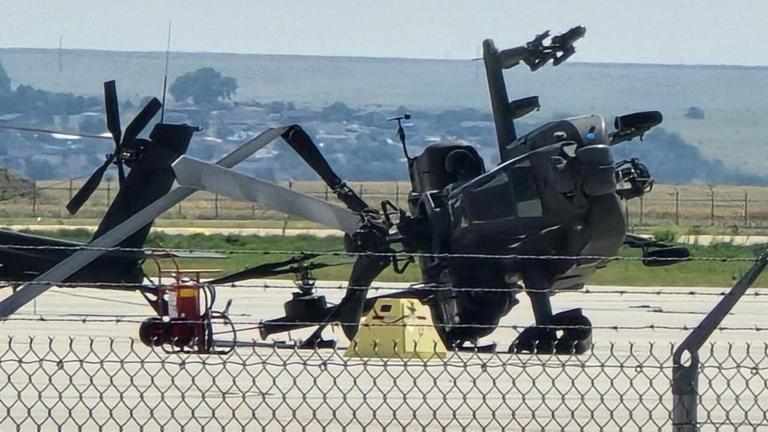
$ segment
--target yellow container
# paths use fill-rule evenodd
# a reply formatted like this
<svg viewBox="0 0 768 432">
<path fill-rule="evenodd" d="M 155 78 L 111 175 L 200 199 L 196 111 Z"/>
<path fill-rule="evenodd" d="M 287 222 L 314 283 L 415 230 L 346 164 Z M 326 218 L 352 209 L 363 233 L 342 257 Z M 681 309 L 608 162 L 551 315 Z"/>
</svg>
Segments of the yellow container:
<svg viewBox="0 0 768 432">
<path fill-rule="evenodd" d="M 442 359 L 447 356 L 447 350 L 434 327 L 429 307 L 421 303 L 418 299 L 398 298 L 382 298 L 377 300 L 374 306 L 361 321 L 359 329 L 355 337 L 351 342 L 345 353 L 345 357 L 378 358 L 399 358 Z"/>
</svg>

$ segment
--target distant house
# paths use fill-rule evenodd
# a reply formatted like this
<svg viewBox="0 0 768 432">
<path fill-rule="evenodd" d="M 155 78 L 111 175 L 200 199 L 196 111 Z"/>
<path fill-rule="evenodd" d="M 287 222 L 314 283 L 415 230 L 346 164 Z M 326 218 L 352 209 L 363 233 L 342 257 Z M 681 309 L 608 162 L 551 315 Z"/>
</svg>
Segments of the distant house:
<svg viewBox="0 0 768 432">
<path fill-rule="evenodd" d="M 489 121 L 460 121 L 460 127 L 465 129 L 470 128 L 490 129 L 494 129 L 495 126 L 493 122 Z"/>
<path fill-rule="evenodd" d="M 268 114 L 264 108 L 252 106 L 244 106 L 238 105 L 235 109 L 218 111 L 213 114 L 214 120 L 222 124 L 231 125 L 251 125 L 255 123 L 262 123 L 268 120 Z"/>
<path fill-rule="evenodd" d="M 8 114 L 4 114 L 0 115 L 0 122 L 4 122 L 16 120 L 20 119 L 20 117 L 24 115 L 21 113 L 6 113 Z"/>
<path fill-rule="evenodd" d="M 295 109 L 293 110 L 287 110 L 283 113 L 283 117 L 287 123 L 298 123 L 311 121 L 317 119 L 318 113 L 314 111 L 302 109 Z"/>
</svg>

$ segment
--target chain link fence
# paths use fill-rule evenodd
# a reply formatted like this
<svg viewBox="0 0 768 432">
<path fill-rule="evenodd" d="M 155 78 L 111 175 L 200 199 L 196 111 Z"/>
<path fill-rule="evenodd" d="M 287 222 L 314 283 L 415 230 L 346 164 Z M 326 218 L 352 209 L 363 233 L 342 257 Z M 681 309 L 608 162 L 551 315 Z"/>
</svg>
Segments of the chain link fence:
<svg viewBox="0 0 768 432">
<path fill-rule="evenodd" d="M 631 226 L 677 225 L 684 226 L 715 226 L 736 228 L 768 228 L 768 188 L 756 187 L 716 186 L 718 187 L 657 185 L 651 193 L 641 198 L 627 202 L 627 219 Z M 0 198 L 4 203 L 0 216 L 8 218 L 16 217 L 71 218 L 65 209 L 65 204 L 81 186 L 82 181 L 63 180 L 59 181 L 39 181 L 20 192 L 16 188 L 7 190 L 0 189 Z M 290 220 L 283 214 L 263 208 L 256 204 L 235 201 L 204 192 L 199 192 L 162 215 L 162 219 L 208 219 L 278 221 L 286 223 Z M 350 186 L 364 198 L 374 202 L 389 200 L 401 207 L 406 207 L 410 185 L 406 182 L 350 182 Z M 115 180 L 105 180 L 78 214 L 77 218 L 100 218 L 117 192 L 118 186 Z M 331 191 L 320 181 L 300 181 L 296 182 L 281 182 L 282 185 L 327 201 L 338 202 Z"/>
<path fill-rule="evenodd" d="M 284 349 L 266 345 L 237 348 L 225 356 L 180 355 L 151 349 L 131 339 L 95 338 L 5 338 L 0 349 L 0 428 L 7 430 L 475 430 L 671 430 L 672 395 L 670 389 L 674 345 L 623 343 L 597 345 L 581 356 L 454 353 L 444 360 L 362 359 L 345 357 L 341 351 Z M 741 346 L 712 344 L 701 354 L 699 406 L 700 430 L 768 430 L 768 343 Z"/>
</svg>

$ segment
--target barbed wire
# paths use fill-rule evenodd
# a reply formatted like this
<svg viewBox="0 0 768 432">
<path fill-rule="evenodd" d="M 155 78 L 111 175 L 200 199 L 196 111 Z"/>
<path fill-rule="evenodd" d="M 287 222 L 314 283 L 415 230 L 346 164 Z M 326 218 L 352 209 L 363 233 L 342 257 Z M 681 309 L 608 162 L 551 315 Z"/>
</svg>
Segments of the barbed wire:
<svg viewBox="0 0 768 432">
<path fill-rule="evenodd" d="M 536 328 L 556 330 L 583 330 L 638 331 L 642 330 L 661 331 L 690 331 L 697 326 L 652 324 L 642 325 L 553 325 L 531 324 L 490 324 L 468 323 L 447 324 L 443 323 L 409 323 L 399 318 L 397 322 L 376 322 L 372 321 L 350 322 L 334 322 L 333 326 L 388 327 L 431 328 L 481 328 L 504 329 L 520 331 L 530 328 Z M 7 322 L 38 322 L 96 324 L 141 324 L 146 319 L 137 319 L 133 317 L 116 315 L 111 317 L 101 314 L 96 316 L 73 314 L 58 315 L 54 314 L 30 316 L 21 316 L 18 314 L 0 319 L 0 323 Z M 257 330 L 267 326 L 303 326 L 308 327 L 317 326 L 322 323 L 317 321 L 271 320 L 258 319 L 260 320 L 244 320 L 236 322 L 237 325 L 250 327 L 235 329 L 239 331 Z M 752 331 L 757 332 L 768 331 L 768 327 L 755 326 L 720 326 L 715 329 L 719 331 Z M 184 324 L 206 324 L 206 320 L 196 320 L 174 319 L 173 323 Z M 232 333 L 231 329 L 214 333 L 218 335 Z"/>
<path fill-rule="evenodd" d="M 434 253 L 395 251 L 389 252 L 369 252 L 305 250 L 221 249 L 169 248 L 148 247 L 144 248 L 116 247 L 101 247 L 85 245 L 30 245 L 0 244 L 0 249 L 39 250 L 89 251 L 115 252 L 128 252 L 145 253 L 159 255 L 193 253 L 278 255 L 301 255 L 358 257 L 369 256 L 397 258 L 410 258 L 478 259 L 525 260 L 588 260 L 678 262 L 701 261 L 734 262 L 751 262 L 756 260 L 758 256 L 750 257 L 737 256 L 721 257 L 662 257 L 583 255 L 542 255 L 506 254 L 450 253 Z"/>
<path fill-rule="evenodd" d="M 706 296 L 721 297 L 727 295 L 729 291 L 716 287 L 678 287 L 672 286 L 664 288 L 648 289 L 641 287 L 631 287 L 612 289 L 590 288 L 573 289 L 567 288 L 528 289 L 523 286 L 517 287 L 484 287 L 480 286 L 470 287 L 438 286 L 415 284 L 408 284 L 404 282 L 402 286 L 392 285 L 348 286 L 342 283 L 337 285 L 316 285 L 314 290 L 366 290 L 374 292 L 387 291 L 418 291 L 427 292 L 456 291 L 522 293 L 530 291 L 553 293 L 596 294 L 634 295 L 675 296 Z M 169 286 L 171 284 L 151 284 L 135 282 L 61 282 L 41 280 L 33 283 L 54 285 L 59 288 L 68 289 L 104 289 L 120 291 L 147 291 Z M 212 285 L 217 288 L 256 290 L 298 290 L 296 285 L 290 283 L 288 279 L 275 279 L 285 281 L 285 284 L 271 284 L 265 280 L 258 283 L 239 282 Z M 755 297 L 768 296 L 768 288 L 752 288 L 744 297 Z M 0 282 L 7 287 L 19 286 L 33 281 L 28 280 L 8 280 Z M 201 284 L 207 285 L 206 280 L 201 280 Z M 261 280 L 264 278 L 254 278 L 253 280 Z M 182 269 L 181 274 L 187 274 Z"/>
</svg>

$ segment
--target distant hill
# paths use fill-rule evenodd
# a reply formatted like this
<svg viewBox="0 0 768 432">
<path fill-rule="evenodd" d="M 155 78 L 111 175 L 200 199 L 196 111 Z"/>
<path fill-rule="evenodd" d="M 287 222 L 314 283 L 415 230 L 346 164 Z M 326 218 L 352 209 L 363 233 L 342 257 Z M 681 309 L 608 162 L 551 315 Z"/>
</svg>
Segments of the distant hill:
<svg viewBox="0 0 768 432">
<path fill-rule="evenodd" d="M 14 198 L 16 197 L 27 196 L 31 194 L 33 190 L 33 183 L 30 181 L 21 177 L 8 172 L 9 171 L 0 167 L 0 201 Z"/>
<path fill-rule="evenodd" d="M 725 166 L 747 173 L 764 174 L 768 169 L 768 122 L 763 121 L 768 109 L 768 67 L 638 65 L 634 64 L 588 64 L 573 61 L 556 68 L 548 66 L 535 73 L 521 67 L 508 73 L 510 96 L 521 97 L 536 94 L 541 96 L 542 110 L 529 116 L 526 121 L 543 121 L 565 114 L 597 113 L 605 115 L 608 122 L 615 115 L 639 110 L 656 109 L 663 112 L 665 130 L 696 146 L 705 157 L 721 159 Z M 238 80 L 239 86 L 235 99 L 241 101 L 283 100 L 317 108 L 338 101 L 357 107 L 390 108 L 401 106 L 424 110 L 440 110 L 465 107 L 489 110 L 482 63 L 469 61 L 225 54 L 199 53 L 171 53 L 170 78 L 203 66 L 211 66 Z M 78 94 L 99 96 L 102 80 L 117 79 L 121 98 L 137 101 L 148 95 L 160 95 L 165 53 L 114 52 L 79 50 L 62 50 L 60 64 L 58 50 L 22 49 L 0 49 L 0 58 L 14 85 L 27 84 L 53 91 L 71 91 Z"/>
</svg>

